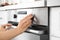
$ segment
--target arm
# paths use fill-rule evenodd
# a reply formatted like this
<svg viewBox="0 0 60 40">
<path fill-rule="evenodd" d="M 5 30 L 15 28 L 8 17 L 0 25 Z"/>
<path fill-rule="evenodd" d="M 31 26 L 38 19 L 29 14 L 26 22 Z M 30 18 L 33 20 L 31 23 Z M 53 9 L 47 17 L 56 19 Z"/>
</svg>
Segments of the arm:
<svg viewBox="0 0 60 40">
<path fill-rule="evenodd" d="M 31 24 L 32 20 L 31 22 L 31 18 L 34 17 L 32 15 L 28 15 L 28 16 L 21 20 L 18 25 L 17 28 L 5 31 L 1 31 L 0 34 L 0 40 L 9 40 L 18 35 L 25 31 Z"/>
</svg>

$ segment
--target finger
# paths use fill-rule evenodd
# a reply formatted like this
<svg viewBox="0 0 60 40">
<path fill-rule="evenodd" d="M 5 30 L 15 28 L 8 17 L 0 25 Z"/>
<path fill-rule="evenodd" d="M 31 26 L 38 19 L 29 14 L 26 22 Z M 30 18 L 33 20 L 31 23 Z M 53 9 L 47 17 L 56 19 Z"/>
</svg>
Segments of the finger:
<svg viewBox="0 0 60 40">
<path fill-rule="evenodd" d="M 30 24 L 26 25 L 28 27 L 25 27 L 25 30 L 29 27 L 31 26 L 31 22 Z"/>
<path fill-rule="evenodd" d="M 33 17 L 31 13 L 30 15 L 27 15 L 23 20 L 27 18 Z"/>
<path fill-rule="evenodd" d="M 24 22 L 32 18 L 33 16 L 31 14 L 27 16 L 23 19 L 20 21 Z"/>
<path fill-rule="evenodd" d="M 12 24 L 5 24 L 2 26 L 12 26 Z"/>
<path fill-rule="evenodd" d="M 23 29 L 25 29 L 31 26 L 31 23 L 28 24 L 24 26 L 26 27 Z"/>
<path fill-rule="evenodd" d="M 32 23 L 32 20 L 28 20 L 22 24 L 26 25 L 30 23 Z"/>
<path fill-rule="evenodd" d="M 8 24 L 5 24 L 0 26 L 0 31 L 6 31 L 6 28 L 8 28 L 12 25 Z"/>
<path fill-rule="evenodd" d="M 30 24 L 31 22 L 31 20 L 28 21 L 22 25 L 23 27 L 22 28 L 28 27 L 26 25 Z"/>
<path fill-rule="evenodd" d="M 19 23 L 21 24 L 25 23 L 30 20 L 33 21 L 30 19 L 26 19 L 22 21 Z"/>
<path fill-rule="evenodd" d="M 27 20 L 27 21 L 19 23 L 18 26 L 22 26 L 28 24 L 26 23 L 33 21 L 31 20 Z"/>
<path fill-rule="evenodd" d="M 18 23 L 21 24 L 22 22 L 22 24 L 27 21 L 31 19 L 33 16 L 31 14 L 27 16 Z"/>
<path fill-rule="evenodd" d="M 26 24 L 27 21 L 27 24 L 30 20 L 32 23 L 32 20 L 31 19 L 27 20 L 25 22 L 25 19 L 22 23 L 22 21 L 17 25 L 20 26 L 18 25 L 22 26 L 20 25 L 24 26 L 22 25 Z"/>
<path fill-rule="evenodd" d="M 21 33 L 27 30 L 27 28 L 32 24 L 30 23 L 26 25 L 25 26 L 22 30 Z"/>
<path fill-rule="evenodd" d="M 11 24 L 6 24 L 2 25 L 2 27 L 7 27 L 5 26 L 9 27 L 13 25 Z"/>
<path fill-rule="evenodd" d="M 29 22 L 30 22 L 30 20 L 23 23 L 19 23 L 18 26 L 20 28 L 24 25 L 25 25 Z"/>
<path fill-rule="evenodd" d="M 5 31 L 4 27 L 1 26 L 0 29 L 0 31 Z"/>
</svg>

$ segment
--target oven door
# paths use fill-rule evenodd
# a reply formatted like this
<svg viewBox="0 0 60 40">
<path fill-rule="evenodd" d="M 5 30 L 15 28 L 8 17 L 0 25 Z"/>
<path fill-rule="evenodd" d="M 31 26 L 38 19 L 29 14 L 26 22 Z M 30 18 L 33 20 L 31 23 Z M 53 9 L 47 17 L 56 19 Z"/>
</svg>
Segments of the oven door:
<svg viewBox="0 0 60 40">
<path fill-rule="evenodd" d="M 38 35 L 33 34 L 25 32 L 22 34 L 21 34 L 11 40 L 40 40 L 40 36 Z"/>
</svg>

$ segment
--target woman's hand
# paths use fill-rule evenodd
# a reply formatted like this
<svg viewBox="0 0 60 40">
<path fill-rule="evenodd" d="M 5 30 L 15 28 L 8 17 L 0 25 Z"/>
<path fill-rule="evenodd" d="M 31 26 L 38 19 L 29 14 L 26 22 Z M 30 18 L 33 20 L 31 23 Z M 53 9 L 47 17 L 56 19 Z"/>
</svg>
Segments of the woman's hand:
<svg viewBox="0 0 60 40">
<path fill-rule="evenodd" d="M 21 30 L 21 33 L 25 31 L 32 23 L 32 20 L 31 20 L 33 16 L 32 15 L 32 14 L 29 15 L 25 17 L 25 18 L 20 21 L 17 27 Z"/>
<path fill-rule="evenodd" d="M 6 29 L 11 27 L 13 25 L 11 24 L 4 24 L 0 26 L 0 31 L 6 31 Z"/>
</svg>

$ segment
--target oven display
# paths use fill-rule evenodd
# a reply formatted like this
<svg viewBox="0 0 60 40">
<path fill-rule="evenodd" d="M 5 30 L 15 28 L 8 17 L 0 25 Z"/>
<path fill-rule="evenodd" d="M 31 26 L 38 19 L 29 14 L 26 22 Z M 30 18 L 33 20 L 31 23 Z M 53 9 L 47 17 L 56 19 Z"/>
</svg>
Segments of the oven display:
<svg viewBox="0 0 60 40">
<path fill-rule="evenodd" d="M 19 11 L 18 14 L 27 14 L 27 11 Z"/>
<path fill-rule="evenodd" d="M 25 16 L 26 18 L 27 12 L 28 11 L 19 11 L 17 15 L 17 22 L 18 22 L 24 18 Z"/>
</svg>

